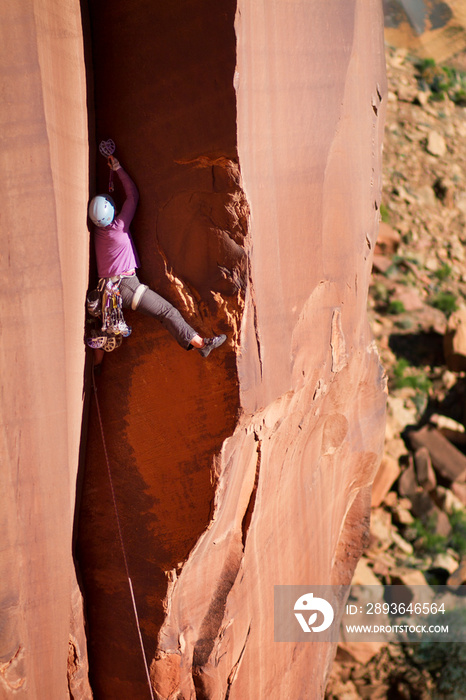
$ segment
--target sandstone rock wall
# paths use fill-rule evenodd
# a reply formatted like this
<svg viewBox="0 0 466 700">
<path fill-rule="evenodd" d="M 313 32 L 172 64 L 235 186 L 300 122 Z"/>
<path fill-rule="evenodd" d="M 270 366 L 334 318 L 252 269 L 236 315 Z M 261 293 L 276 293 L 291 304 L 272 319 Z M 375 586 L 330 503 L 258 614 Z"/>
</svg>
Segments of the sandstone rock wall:
<svg viewBox="0 0 466 700">
<path fill-rule="evenodd" d="M 276 644 L 273 631 L 273 584 L 348 583 L 367 534 L 371 483 L 382 446 L 384 417 L 381 371 L 364 312 L 374 243 L 377 235 L 385 88 L 381 9 L 378 3 L 326 3 L 325 7 L 304 3 L 273 5 L 239 2 L 236 20 L 238 58 L 235 77 L 238 105 L 238 152 L 244 187 L 250 208 L 250 265 L 237 366 L 242 414 L 233 434 L 222 446 L 215 510 L 209 528 L 197 544 L 167 596 L 169 614 L 160 635 L 154 675 L 161 697 L 173 697 L 167 692 L 179 687 L 187 699 L 194 686 L 198 698 L 282 698 L 321 697 L 333 650 L 325 645 Z M 331 22 L 332 42 L 320 40 Z M 167 686 L 168 668 L 173 673 Z"/>
<path fill-rule="evenodd" d="M 1 379 L 1 466 L 2 480 L 0 514 L 2 536 L 0 586 L 1 625 L 0 642 L 0 697 L 5 698 L 62 698 L 79 691 L 79 698 L 90 698 L 80 595 L 75 576 L 71 545 L 82 408 L 82 387 L 84 363 L 83 330 L 83 299 L 87 285 L 89 240 L 85 225 L 88 190 L 88 148 L 86 92 L 80 6 L 75 0 L 56 3 L 45 0 L 26 0 L 20 3 L 3 3 L 0 11 L 2 104 L 0 109 L 2 144 L 0 151 L 2 204 L 1 221 L 1 262 L 2 266 L 0 347 Z"/>
</svg>

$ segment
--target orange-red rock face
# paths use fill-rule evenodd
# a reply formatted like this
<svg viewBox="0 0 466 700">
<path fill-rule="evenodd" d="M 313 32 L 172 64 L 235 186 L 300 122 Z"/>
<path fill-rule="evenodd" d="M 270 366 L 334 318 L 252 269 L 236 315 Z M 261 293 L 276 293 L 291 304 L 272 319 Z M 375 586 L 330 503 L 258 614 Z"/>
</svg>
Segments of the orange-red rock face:
<svg viewBox="0 0 466 700">
<path fill-rule="evenodd" d="M 2 102 L 0 111 L 2 142 L 0 151 L 2 204 L 1 219 L 1 319 L 0 342 L 2 436 L 0 454 L 2 480 L 0 514 L 2 538 L 0 584 L 1 627 L 0 632 L 0 697 L 61 699 L 76 692 L 80 698 L 90 698 L 80 595 L 75 576 L 71 545 L 82 408 L 82 382 L 84 363 L 82 300 L 86 290 L 88 270 L 88 236 L 84 225 L 88 194 L 88 149 L 86 92 L 80 6 L 75 0 L 57 3 L 38 0 L 26 0 L 20 3 L 3 3 L 0 13 Z"/>
<path fill-rule="evenodd" d="M 173 685 L 175 658 L 180 655 L 178 681 L 182 697 L 216 698 L 322 698 L 326 671 L 331 662 L 332 648 L 326 645 L 280 644 L 273 641 L 274 584 L 348 584 L 364 543 L 370 504 L 370 488 L 383 441 L 384 401 L 380 366 L 365 315 L 366 297 L 377 230 L 385 88 L 381 9 L 378 2 L 347 3 L 287 3 L 239 2 L 237 16 L 238 60 L 235 78 L 238 114 L 238 153 L 246 195 L 250 206 L 250 270 L 237 364 L 242 415 L 232 436 L 223 443 L 214 516 L 168 595 L 170 611 L 159 638 L 159 658 L 154 671 L 161 697 L 169 697 L 164 683 L 169 673 Z"/>
</svg>

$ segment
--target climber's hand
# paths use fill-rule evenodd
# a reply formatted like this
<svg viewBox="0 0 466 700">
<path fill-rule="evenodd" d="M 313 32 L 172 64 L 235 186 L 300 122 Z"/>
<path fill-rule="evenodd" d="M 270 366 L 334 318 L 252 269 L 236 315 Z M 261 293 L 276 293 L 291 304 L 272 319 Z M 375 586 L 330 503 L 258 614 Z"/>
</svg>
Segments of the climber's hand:
<svg viewBox="0 0 466 700">
<path fill-rule="evenodd" d="M 108 155 L 108 166 L 114 171 L 118 170 L 121 167 L 119 162 L 114 156 L 110 155 L 109 157 Z"/>
</svg>

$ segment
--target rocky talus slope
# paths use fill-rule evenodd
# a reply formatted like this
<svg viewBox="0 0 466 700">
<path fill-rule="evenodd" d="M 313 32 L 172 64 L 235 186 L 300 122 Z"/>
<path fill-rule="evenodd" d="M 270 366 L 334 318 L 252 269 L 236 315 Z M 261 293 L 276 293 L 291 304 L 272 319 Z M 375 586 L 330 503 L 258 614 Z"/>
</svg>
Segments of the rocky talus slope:
<svg viewBox="0 0 466 700">
<path fill-rule="evenodd" d="M 466 312 L 466 108 L 462 93 L 464 56 L 460 55 L 443 67 L 411 57 L 405 50 L 387 47 L 388 103 L 384 151 L 384 187 L 381 228 L 375 254 L 369 302 L 371 322 L 389 382 L 388 415 L 384 457 L 372 493 L 371 535 L 369 546 L 358 565 L 353 582 L 365 585 L 402 584 L 414 592 L 417 586 L 440 584 L 450 586 L 452 590 L 466 583 L 466 485 L 465 382 L 466 356 L 465 332 Z M 459 645 L 450 645 L 442 658 L 443 644 L 436 644 L 437 655 L 420 659 L 409 645 L 366 643 L 340 646 L 327 691 L 327 699 L 352 700 L 359 698 L 447 698 L 452 700 L 464 697 L 464 681 L 457 674 L 464 664 Z"/>
</svg>

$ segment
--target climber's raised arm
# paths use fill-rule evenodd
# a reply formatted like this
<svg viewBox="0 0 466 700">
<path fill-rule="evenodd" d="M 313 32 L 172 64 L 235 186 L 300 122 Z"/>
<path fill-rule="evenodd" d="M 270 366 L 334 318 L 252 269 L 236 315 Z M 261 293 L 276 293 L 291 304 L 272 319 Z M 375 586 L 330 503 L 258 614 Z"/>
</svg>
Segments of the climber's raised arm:
<svg viewBox="0 0 466 700">
<path fill-rule="evenodd" d="M 125 194 L 125 200 L 121 210 L 117 217 L 124 222 L 125 228 L 128 228 L 134 216 L 139 198 L 138 190 L 135 184 L 116 158 L 111 155 L 108 159 L 109 166 L 116 172 L 123 186 Z"/>
</svg>

